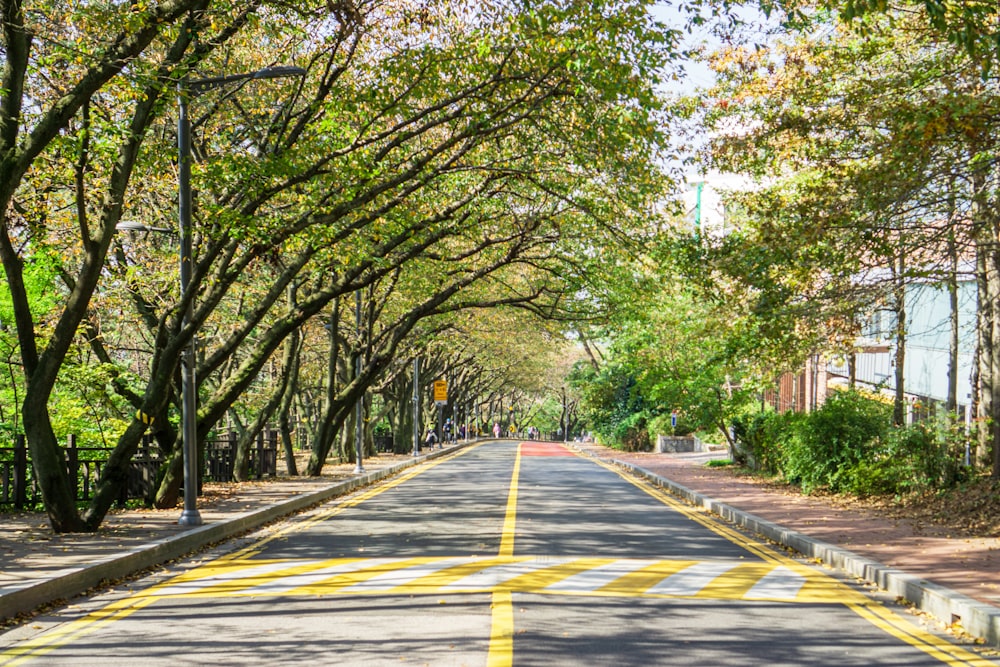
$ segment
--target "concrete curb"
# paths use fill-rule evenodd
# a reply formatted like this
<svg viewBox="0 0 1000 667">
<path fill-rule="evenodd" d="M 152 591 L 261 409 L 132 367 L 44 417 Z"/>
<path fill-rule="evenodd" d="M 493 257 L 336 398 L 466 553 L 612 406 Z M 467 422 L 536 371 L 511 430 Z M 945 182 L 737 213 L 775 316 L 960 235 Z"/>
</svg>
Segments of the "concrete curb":
<svg viewBox="0 0 1000 667">
<path fill-rule="evenodd" d="M 1000 649 L 1000 608 L 973 599 L 953 590 L 887 566 L 842 548 L 807 536 L 715 500 L 638 466 L 613 459 L 608 461 L 637 475 L 696 506 L 702 507 L 753 533 L 790 548 L 808 557 L 817 559 L 840 571 L 875 584 L 881 589 L 895 596 L 906 600 L 946 625 L 960 623 L 965 632 Z"/>
<path fill-rule="evenodd" d="M 85 566 L 63 570 L 44 580 L 26 583 L 22 587 L 10 586 L 0 596 L 0 620 L 31 612 L 44 605 L 71 598 L 103 583 L 124 577 L 196 551 L 206 546 L 258 528 L 266 524 L 395 475 L 404 469 L 459 450 L 476 443 L 472 441 L 446 449 L 434 451 L 330 486 L 320 490 L 298 495 L 276 504 L 241 514 L 220 522 L 208 524 L 101 559 L 96 560 Z"/>
</svg>

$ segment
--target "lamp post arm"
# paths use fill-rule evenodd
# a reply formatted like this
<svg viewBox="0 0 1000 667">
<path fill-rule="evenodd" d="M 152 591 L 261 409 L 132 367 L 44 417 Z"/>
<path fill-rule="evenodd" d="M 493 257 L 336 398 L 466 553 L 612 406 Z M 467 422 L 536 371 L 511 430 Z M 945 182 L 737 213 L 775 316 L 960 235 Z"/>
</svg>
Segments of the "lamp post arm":
<svg viewBox="0 0 1000 667">
<path fill-rule="evenodd" d="M 190 80 L 184 80 L 180 85 L 186 88 L 192 96 L 197 96 L 206 91 L 220 87 L 230 83 L 242 81 L 270 79 L 297 76 L 304 76 L 307 72 L 302 68 L 293 66 L 277 66 L 259 70 L 252 72 Z"/>
</svg>

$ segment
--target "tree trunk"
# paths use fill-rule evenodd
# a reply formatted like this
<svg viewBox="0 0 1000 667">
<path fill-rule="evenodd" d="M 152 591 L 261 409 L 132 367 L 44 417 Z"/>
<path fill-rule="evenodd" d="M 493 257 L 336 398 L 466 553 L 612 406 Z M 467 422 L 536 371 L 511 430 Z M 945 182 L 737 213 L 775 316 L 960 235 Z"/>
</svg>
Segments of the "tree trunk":
<svg viewBox="0 0 1000 667">
<path fill-rule="evenodd" d="M 234 476 L 237 481 L 247 481 L 249 477 L 249 455 L 250 447 L 254 445 L 257 437 L 264 429 L 283 401 L 288 389 L 289 374 L 285 373 L 280 383 L 273 388 L 271 396 L 265 406 L 258 411 L 254 421 L 240 438 L 238 443 L 234 468 Z"/>
<path fill-rule="evenodd" d="M 972 204 L 970 212 L 976 247 L 976 268 L 978 295 L 977 326 L 977 352 L 978 394 L 976 463 L 989 460 L 991 448 L 994 454 L 993 476 L 1000 477 L 1000 464 L 995 460 L 998 449 L 997 440 L 1000 436 L 1000 426 L 997 422 L 997 414 L 1000 409 L 1000 385 L 997 374 L 1000 351 L 996 305 L 996 301 L 1000 296 L 1000 274 L 998 270 L 998 232 L 997 217 L 991 209 L 988 195 L 986 191 L 987 181 L 986 166 L 979 165 L 972 168 Z M 970 146 L 970 155 L 978 155 L 978 146 Z"/>
<path fill-rule="evenodd" d="M 339 356 L 339 338 L 340 298 L 334 300 L 333 307 L 329 320 L 329 353 L 327 361 L 327 372 L 325 380 L 325 392 L 322 411 L 321 411 L 313 438 L 313 452 L 307 468 L 307 475 L 318 475 L 318 472 L 310 472 L 320 468 L 333 442 L 333 411 L 337 386 L 337 368 Z"/>
<path fill-rule="evenodd" d="M 946 408 L 950 415 L 958 416 L 959 403 L 958 398 L 958 384 L 960 339 L 959 302 L 957 268 L 957 253 L 952 255 L 952 270 L 949 275 L 947 286 L 949 298 L 949 312 L 950 326 L 948 380 Z"/>
<path fill-rule="evenodd" d="M 989 296 L 992 304 L 988 366 L 990 374 L 989 379 L 990 408 L 989 433 L 988 443 L 992 450 L 991 475 L 993 479 L 1000 479 L 1000 403 L 998 373 L 1000 366 L 1000 347 L 997 343 L 1000 339 L 1000 320 L 997 316 L 996 307 L 997 300 L 1000 296 L 1000 252 L 996 243 L 991 243 L 987 277 Z M 980 461 L 991 461 L 988 451 L 981 451 Z M 996 234 L 1000 232 L 1000 228 L 994 228 L 993 239 L 997 238 Z M 987 393 L 985 384 L 983 394 Z"/>
<path fill-rule="evenodd" d="M 989 423 L 993 400 L 993 374 L 990 366 L 993 353 L 993 321 L 994 306 L 990 292 L 990 273 L 988 257 L 988 244 L 977 243 L 976 254 L 976 276 L 978 297 L 977 322 L 976 371 L 977 382 L 975 388 L 977 397 L 976 424 L 976 451 L 975 462 L 985 460 L 989 447 L 990 430 Z"/>
<path fill-rule="evenodd" d="M 167 458 L 163 466 L 163 475 L 157 490 L 153 506 L 158 509 L 169 509 L 177 506 L 183 482 L 183 453 L 181 447 L 177 447 Z"/>
<path fill-rule="evenodd" d="M 46 404 L 36 404 L 26 401 L 23 408 L 23 420 L 26 438 L 31 455 L 35 479 L 41 489 L 43 502 L 52 528 L 57 533 L 85 531 L 86 526 L 76 509 L 75 495 L 67 474 L 67 465 L 62 448 L 59 446 L 51 425 Z"/>
<path fill-rule="evenodd" d="M 285 353 L 283 363 L 283 368 L 287 378 L 284 393 L 278 415 L 278 422 L 283 451 L 285 457 L 287 474 L 291 476 L 298 476 L 298 472 L 294 449 L 292 430 L 290 422 L 290 413 L 294 397 L 298 389 L 299 370 L 300 366 L 299 356 L 301 349 L 301 334 L 297 329 L 288 339 L 285 344 Z"/>
<path fill-rule="evenodd" d="M 905 424 L 906 415 L 905 394 L 905 360 L 907 331 L 904 275 L 905 271 L 905 256 L 901 249 L 896 270 L 894 290 L 894 307 L 896 319 L 894 364 L 895 362 L 895 391 L 893 415 L 893 423 L 899 427 Z"/>
<path fill-rule="evenodd" d="M 949 196 L 949 229 L 947 241 L 947 251 L 949 262 L 949 269 L 946 283 L 949 299 L 949 312 L 950 326 L 949 349 L 948 381 L 946 403 L 946 410 L 949 415 L 958 416 L 958 406 L 959 338 L 960 331 L 959 324 L 958 265 L 958 251 L 954 227 L 955 205 L 954 185 Z"/>
</svg>

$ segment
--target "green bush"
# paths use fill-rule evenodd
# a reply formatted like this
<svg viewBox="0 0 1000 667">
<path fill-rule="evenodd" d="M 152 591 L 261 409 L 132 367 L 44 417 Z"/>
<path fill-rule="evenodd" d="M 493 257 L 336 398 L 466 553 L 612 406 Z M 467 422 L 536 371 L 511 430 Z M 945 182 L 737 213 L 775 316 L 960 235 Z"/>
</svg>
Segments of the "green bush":
<svg viewBox="0 0 1000 667">
<path fill-rule="evenodd" d="M 733 430 L 737 443 L 735 457 L 738 464 L 773 475 L 781 472 L 785 445 L 792 437 L 795 422 L 801 418 L 794 412 L 777 413 L 771 409 L 747 415 L 740 416 L 733 420 Z"/>
<path fill-rule="evenodd" d="M 922 457 L 918 465 L 928 487 L 951 488 L 969 479 L 970 468 L 964 465 L 965 451 L 968 444 L 973 450 L 975 446 L 971 441 L 972 435 L 966 432 L 964 425 L 956 423 L 940 432 L 935 433 L 936 437 L 921 450 Z"/>
<path fill-rule="evenodd" d="M 891 406 L 873 400 L 858 392 L 848 391 L 833 394 L 821 408 L 811 414 L 779 413 L 769 410 L 742 415 L 733 421 L 733 430 L 737 443 L 735 458 L 736 463 L 770 474 L 782 474 L 789 482 L 799 484 L 807 492 L 820 488 L 863 496 L 874 495 L 898 495 L 921 490 L 951 488 L 966 480 L 970 469 L 963 465 L 968 436 L 960 424 L 947 428 L 929 421 L 902 428 L 891 426 Z"/>
<path fill-rule="evenodd" d="M 652 450 L 652 442 L 649 435 L 647 420 L 644 414 L 634 414 L 618 423 L 614 435 L 625 451 L 634 452 L 647 452 Z"/>
<path fill-rule="evenodd" d="M 859 495 L 900 494 L 926 489 L 949 488 L 966 479 L 968 470 L 963 464 L 966 435 L 960 429 L 944 433 L 932 424 L 922 423 L 911 426 L 891 429 L 883 442 L 876 445 L 868 458 L 855 464 L 846 474 L 846 491 Z"/>
<path fill-rule="evenodd" d="M 785 445 L 781 471 L 790 482 L 800 484 L 806 493 L 823 486 L 837 492 L 849 490 L 852 485 L 849 472 L 863 464 L 870 464 L 890 429 L 891 407 L 870 399 L 855 391 L 836 392 L 817 410 L 796 421 L 792 436 Z M 864 473 L 863 466 L 857 475 Z"/>
</svg>

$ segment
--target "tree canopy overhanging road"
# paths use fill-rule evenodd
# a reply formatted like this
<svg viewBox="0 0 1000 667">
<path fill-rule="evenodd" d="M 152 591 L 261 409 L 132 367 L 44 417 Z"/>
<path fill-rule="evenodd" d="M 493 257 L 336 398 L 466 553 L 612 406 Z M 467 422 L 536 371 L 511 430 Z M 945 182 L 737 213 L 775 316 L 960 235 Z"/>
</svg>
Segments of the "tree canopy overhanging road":
<svg viewBox="0 0 1000 667">
<path fill-rule="evenodd" d="M 55 532 L 96 532 L 115 501 L 176 507 L 186 458 L 204 475 L 203 449 L 233 435 L 227 482 L 260 473 L 253 443 L 273 427 L 289 473 L 319 475 L 328 461 L 356 460 L 379 446 L 402 452 L 446 422 L 467 432 L 546 433 L 559 440 L 588 433 L 613 446 L 649 450 L 658 436 L 698 434 L 727 444 L 734 460 L 803 488 L 902 498 L 974 487 L 985 500 L 980 530 L 996 533 L 1000 511 L 1000 390 L 997 111 L 998 8 L 994 2 L 756 2 L 749 12 L 726 0 L 661 4 L 640 0 L 507 2 L 368 0 L 340 2 L 176 0 L 128 4 L 2 1 L 0 40 L 0 254 L 6 289 L 0 291 L 0 431 L 28 448 L 0 447 L 6 505 L 43 509 Z M 820 364 L 842 365 L 847 387 L 801 417 L 770 409 L 770 396 L 789 376 L 804 396 Z M 941 313 L 933 373 L 948 377 L 941 399 L 910 392 L 914 327 L 933 311 Z M 704 175 L 720 171 L 745 179 L 723 198 L 726 218 L 720 230 L 701 225 Z M 670 87 L 693 61 L 712 69 L 711 84 L 685 97 Z M 888 369 L 856 392 L 858 358 L 873 351 L 887 355 Z M 447 380 L 450 394 L 439 408 L 429 397 L 430 382 Z M 177 225 L 179 194 L 189 180 L 195 195 Z M 918 310 L 914 294 L 936 292 L 941 305 Z M 178 271 L 177 235 L 194 240 Z M 697 45 L 702 29 L 723 39 Z"/>
</svg>

